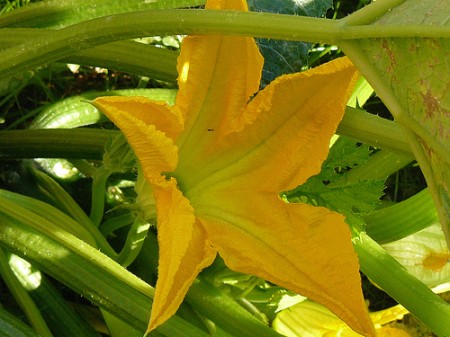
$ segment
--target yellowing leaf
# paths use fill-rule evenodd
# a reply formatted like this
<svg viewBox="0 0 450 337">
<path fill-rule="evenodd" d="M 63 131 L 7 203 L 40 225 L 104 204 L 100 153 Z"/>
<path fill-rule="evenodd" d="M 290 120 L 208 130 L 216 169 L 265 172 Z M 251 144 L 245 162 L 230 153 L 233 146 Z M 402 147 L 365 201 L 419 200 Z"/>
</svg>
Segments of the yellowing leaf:
<svg viewBox="0 0 450 337">
<path fill-rule="evenodd" d="M 275 330 L 289 337 L 357 337 L 361 335 L 351 330 L 337 317 L 325 307 L 317 303 L 308 300 L 297 304 L 279 313 L 273 323 Z M 396 306 L 369 314 L 376 328 L 377 336 L 407 337 L 411 336 L 406 331 L 399 329 L 382 326 L 390 322 L 402 319 L 404 315 L 408 313 L 406 309 L 400 305 Z"/>
<path fill-rule="evenodd" d="M 160 107 L 137 98 L 119 101 L 103 98 L 94 102 L 123 132 L 137 155 L 148 183 L 152 185 L 156 206 L 160 255 L 158 279 L 149 327 L 149 331 L 161 324 L 176 311 L 190 285 L 200 270 L 210 264 L 218 251 L 229 267 L 237 271 L 257 275 L 326 305 L 356 331 L 367 336 L 375 336 L 362 295 L 357 257 L 353 249 L 350 231 L 343 216 L 324 208 L 285 203 L 278 197 L 281 191 L 295 187 L 318 172 L 328 153 L 329 142 L 343 115 L 345 106 L 356 78 L 356 70 L 347 58 L 339 59 L 306 72 L 280 77 L 251 99 L 259 86 L 262 61 L 253 38 L 228 36 L 196 36 L 184 39 L 179 60 L 179 89 L 174 107 Z M 226 9 L 247 10 L 244 0 L 212 0 L 207 3 L 207 9 Z M 177 136 L 172 136 L 174 121 L 184 121 L 183 131 Z M 159 114 L 157 119 L 146 114 Z"/>
<path fill-rule="evenodd" d="M 397 260 L 408 269 L 408 271 L 430 287 L 434 287 L 446 283 L 450 280 L 450 253 L 446 245 L 444 235 L 438 223 L 416 233 L 399 240 L 383 245 L 383 248 Z"/>
<path fill-rule="evenodd" d="M 433 197 L 447 242 L 450 249 L 450 136 L 449 130 L 450 124 L 450 80 L 448 74 L 448 56 L 450 52 L 450 38 L 380 37 L 342 41 L 340 45 L 348 56 L 352 59 L 389 109 L 396 120 L 403 128 L 413 151 L 422 169 Z M 431 0 L 410 0 L 399 3 L 384 13 L 366 23 L 373 29 L 385 30 L 410 24 L 440 28 L 449 27 L 448 12 L 448 2 Z"/>
</svg>

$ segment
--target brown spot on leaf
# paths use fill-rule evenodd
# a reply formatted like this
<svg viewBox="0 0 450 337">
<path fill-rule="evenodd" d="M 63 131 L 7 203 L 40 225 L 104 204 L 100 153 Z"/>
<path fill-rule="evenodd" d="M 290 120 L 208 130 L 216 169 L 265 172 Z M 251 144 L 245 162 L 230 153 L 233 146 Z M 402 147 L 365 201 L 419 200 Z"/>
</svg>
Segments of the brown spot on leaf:
<svg viewBox="0 0 450 337">
<path fill-rule="evenodd" d="M 394 53 L 391 49 L 387 40 L 383 40 L 381 44 L 381 46 L 386 53 L 389 59 L 390 63 L 387 69 L 386 69 L 388 73 L 392 73 L 393 69 L 395 68 L 397 64 L 396 57 Z"/>
<path fill-rule="evenodd" d="M 416 53 L 416 52 L 418 49 L 417 43 L 414 41 L 410 44 L 409 49 L 409 51 L 412 53 Z"/>
<path fill-rule="evenodd" d="M 427 119 L 430 119 L 434 117 L 438 112 L 440 108 L 440 102 L 438 98 L 433 95 L 430 91 L 426 91 L 428 92 L 426 94 L 422 94 L 423 102 L 425 110 L 425 115 Z"/>
</svg>

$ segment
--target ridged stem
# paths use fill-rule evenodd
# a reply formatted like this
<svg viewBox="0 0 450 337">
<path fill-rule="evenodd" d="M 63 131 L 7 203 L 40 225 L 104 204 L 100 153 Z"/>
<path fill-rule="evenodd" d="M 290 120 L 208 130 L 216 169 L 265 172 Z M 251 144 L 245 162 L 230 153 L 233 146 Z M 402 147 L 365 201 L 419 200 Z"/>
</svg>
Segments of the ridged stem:
<svg viewBox="0 0 450 337">
<path fill-rule="evenodd" d="M 359 237 L 354 239 L 354 246 L 359 258 L 362 272 L 391 296 L 423 322 L 437 335 L 441 337 L 450 336 L 450 305 L 437 295 L 422 282 L 413 276 L 399 263 L 365 233 L 360 233 Z"/>
</svg>

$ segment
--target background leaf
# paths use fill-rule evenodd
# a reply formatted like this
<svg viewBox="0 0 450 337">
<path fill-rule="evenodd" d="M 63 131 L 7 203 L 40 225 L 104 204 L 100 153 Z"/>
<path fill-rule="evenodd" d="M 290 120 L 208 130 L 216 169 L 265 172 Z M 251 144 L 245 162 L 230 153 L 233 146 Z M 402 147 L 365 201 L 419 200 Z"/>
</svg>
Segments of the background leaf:
<svg viewBox="0 0 450 337">
<path fill-rule="evenodd" d="M 387 38 L 374 38 L 360 39 L 349 42 L 342 41 L 341 45 L 373 87 L 389 109 L 398 123 L 404 128 L 407 137 L 424 174 L 437 207 L 443 229 L 450 247 L 450 198 L 449 194 L 450 184 L 450 135 L 448 131 L 450 127 L 450 81 L 448 75 L 448 55 L 450 51 L 450 40 L 445 38 L 423 38 L 409 37 Z M 436 28 L 450 25 L 448 18 L 448 2 L 441 0 L 410 0 L 393 8 L 372 22 L 363 22 L 382 29 L 395 27 L 400 31 L 403 25 L 425 25 Z"/>
<path fill-rule="evenodd" d="M 311 43 L 268 39 L 257 39 L 260 50 L 265 60 L 262 77 L 262 86 L 264 86 L 277 77 L 283 74 L 299 72 L 308 65 L 308 55 L 312 45 Z M 251 11 L 269 12 L 274 13 L 316 17 L 323 17 L 328 9 L 332 8 L 332 0 L 326 0 L 312 1 L 296 0 L 249 0 L 248 4 Z"/>
<path fill-rule="evenodd" d="M 318 206 L 323 206 L 345 215 L 349 224 L 359 227 L 364 222 L 360 217 L 374 210 L 379 203 L 379 198 L 383 195 L 384 185 L 384 180 L 363 180 L 350 183 L 345 183 L 345 175 L 350 169 L 364 164 L 369 158 L 370 150 L 369 146 L 357 143 L 356 141 L 346 137 L 340 137 L 336 142 L 331 149 L 327 160 L 323 163 L 321 172 L 317 175 L 310 178 L 307 182 L 293 190 L 286 193 L 287 199 L 291 202 L 303 202 Z"/>
</svg>

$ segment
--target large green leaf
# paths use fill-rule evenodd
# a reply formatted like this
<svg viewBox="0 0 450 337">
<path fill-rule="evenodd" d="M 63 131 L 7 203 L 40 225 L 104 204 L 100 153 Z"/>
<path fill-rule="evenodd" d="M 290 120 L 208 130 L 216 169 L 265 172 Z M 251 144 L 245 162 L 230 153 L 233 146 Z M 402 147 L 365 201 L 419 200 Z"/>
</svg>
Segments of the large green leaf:
<svg viewBox="0 0 450 337">
<path fill-rule="evenodd" d="M 397 37 L 381 37 L 342 41 L 340 44 L 374 88 L 391 112 L 398 123 L 402 126 L 425 176 L 437 207 L 444 233 L 450 246 L 449 220 L 450 216 L 450 141 L 449 131 L 450 123 L 450 85 L 448 57 L 450 50 L 450 39 L 440 38 L 400 37 L 406 35 L 402 28 L 411 25 L 430 26 L 430 30 L 439 26 L 449 26 L 448 13 L 448 2 L 441 0 L 410 0 L 395 7 L 376 18 L 369 18 L 369 22 L 349 17 L 346 23 L 350 25 L 370 24 L 371 28 L 376 27 L 378 31 L 388 30 L 397 31 Z"/>
</svg>

